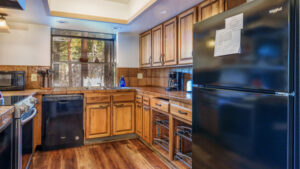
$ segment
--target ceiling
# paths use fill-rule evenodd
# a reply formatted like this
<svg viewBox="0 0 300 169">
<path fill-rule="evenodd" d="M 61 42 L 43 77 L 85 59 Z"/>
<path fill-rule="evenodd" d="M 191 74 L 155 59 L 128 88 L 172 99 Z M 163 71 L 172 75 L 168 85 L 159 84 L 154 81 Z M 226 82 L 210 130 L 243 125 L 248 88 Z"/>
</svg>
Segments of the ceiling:
<svg viewBox="0 0 300 169">
<path fill-rule="evenodd" d="M 26 23 L 47 25 L 54 28 L 68 29 L 77 30 L 98 32 L 111 33 L 123 32 L 132 33 L 140 33 L 145 31 L 173 17 L 187 9 L 201 2 L 203 0 L 159 0 L 128 24 L 122 24 L 103 22 L 87 20 L 66 18 L 62 17 L 51 16 L 49 10 L 47 0 L 26 0 L 26 7 L 25 11 L 16 10 L 10 9 L 6 9 L 0 8 L 0 13 L 4 12 L 8 14 L 7 20 L 9 27 L 15 23 Z M 108 1 L 118 1 L 118 3 L 130 3 L 131 0 L 105 0 Z"/>
</svg>

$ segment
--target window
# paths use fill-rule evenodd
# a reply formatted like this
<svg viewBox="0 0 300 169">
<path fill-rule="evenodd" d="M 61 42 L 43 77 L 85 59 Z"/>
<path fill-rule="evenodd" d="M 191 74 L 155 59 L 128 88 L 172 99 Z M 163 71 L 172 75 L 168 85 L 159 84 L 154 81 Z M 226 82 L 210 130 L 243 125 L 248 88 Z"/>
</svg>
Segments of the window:
<svg viewBox="0 0 300 169">
<path fill-rule="evenodd" d="M 64 30 L 56 29 L 52 29 L 52 69 L 54 70 L 53 79 L 53 87 L 85 87 L 100 86 L 113 87 L 115 84 L 116 60 L 114 55 L 114 51 L 115 35 L 111 34 L 94 33 L 86 32 Z"/>
</svg>

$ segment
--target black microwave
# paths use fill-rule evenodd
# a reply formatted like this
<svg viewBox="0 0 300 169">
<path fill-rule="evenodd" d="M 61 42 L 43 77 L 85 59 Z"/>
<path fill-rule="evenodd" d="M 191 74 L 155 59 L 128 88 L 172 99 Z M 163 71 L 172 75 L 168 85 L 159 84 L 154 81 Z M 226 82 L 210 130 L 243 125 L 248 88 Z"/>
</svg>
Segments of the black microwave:
<svg viewBox="0 0 300 169">
<path fill-rule="evenodd" d="M 25 77 L 26 79 L 25 72 L 23 71 L 0 71 L 0 91 L 6 91 L 21 90 L 25 90 Z"/>
</svg>

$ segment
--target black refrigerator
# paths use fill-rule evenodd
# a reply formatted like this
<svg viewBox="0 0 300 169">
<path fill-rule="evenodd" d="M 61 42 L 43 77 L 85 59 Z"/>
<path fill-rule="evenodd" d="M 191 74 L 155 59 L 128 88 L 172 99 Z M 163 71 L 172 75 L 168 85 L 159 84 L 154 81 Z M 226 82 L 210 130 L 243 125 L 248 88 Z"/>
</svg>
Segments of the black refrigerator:
<svg viewBox="0 0 300 169">
<path fill-rule="evenodd" d="M 293 127 L 294 105 L 294 82 L 295 42 L 293 25 L 294 13 L 294 1 L 284 0 L 254 0 L 194 25 L 193 60 L 193 144 L 193 168 L 198 169 L 293 169 Z M 240 28 L 240 44 L 239 49 L 231 54 L 217 55 L 215 51 L 217 31 L 226 29 L 226 19 L 242 14 L 242 28 Z"/>
</svg>

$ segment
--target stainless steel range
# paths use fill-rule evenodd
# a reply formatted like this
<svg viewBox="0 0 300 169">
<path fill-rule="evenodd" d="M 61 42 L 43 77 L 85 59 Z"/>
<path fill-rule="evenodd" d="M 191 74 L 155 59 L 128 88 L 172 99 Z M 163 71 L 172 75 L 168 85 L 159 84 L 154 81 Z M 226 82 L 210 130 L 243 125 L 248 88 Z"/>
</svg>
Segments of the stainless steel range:
<svg viewBox="0 0 300 169">
<path fill-rule="evenodd" d="M 37 99 L 32 96 L 4 96 L 4 105 L 13 105 L 15 106 L 15 110 L 13 120 L 13 137 L 14 135 L 13 144 L 13 169 L 25 169 L 30 168 L 31 161 L 33 152 L 33 119 L 36 115 L 37 111 L 35 108 L 35 104 L 37 103 Z"/>
</svg>

